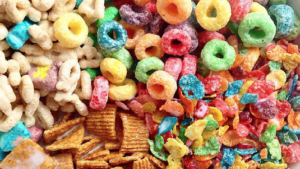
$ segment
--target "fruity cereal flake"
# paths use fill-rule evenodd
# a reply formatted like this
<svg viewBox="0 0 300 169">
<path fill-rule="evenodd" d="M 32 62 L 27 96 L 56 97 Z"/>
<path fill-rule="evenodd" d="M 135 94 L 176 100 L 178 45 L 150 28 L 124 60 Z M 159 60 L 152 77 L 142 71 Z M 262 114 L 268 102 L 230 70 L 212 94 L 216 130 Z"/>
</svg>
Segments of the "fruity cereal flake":
<svg viewBox="0 0 300 169">
<path fill-rule="evenodd" d="M 294 0 L 62 0 L 0 0 L 0 169 L 154 169 L 285 169 L 300 161 L 300 57 L 299 42 L 300 28 L 299 11 L 286 4 Z"/>
</svg>

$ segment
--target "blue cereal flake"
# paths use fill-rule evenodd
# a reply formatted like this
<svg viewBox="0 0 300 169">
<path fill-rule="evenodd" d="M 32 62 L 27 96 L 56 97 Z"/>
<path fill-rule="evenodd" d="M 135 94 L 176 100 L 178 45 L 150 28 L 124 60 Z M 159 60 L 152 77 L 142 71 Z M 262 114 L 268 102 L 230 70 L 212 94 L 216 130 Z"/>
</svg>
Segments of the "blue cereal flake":
<svg viewBox="0 0 300 169">
<path fill-rule="evenodd" d="M 26 127 L 24 126 L 22 122 L 18 122 L 16 126 L 14 127 L 9 131 L 5 133 L 1 132 L 0 133 L 0 149 L 5 152 L 8 152 L 13 150 L 18 144 L 18 142 L 20 142 L 25 139 L 31 137 L 30 133 Z"/>
<path fill-rule="evenodd" d="M 21 48 L 29 38 L 30 36 L 29 32 L 28 31 L 29 27 L 35 23 L 28 19 L 25 19 L 25 20 L 19 23 L 10 31 L 6 37 L 6 40 L 8 44 L 9 44 L 12 49 L 17 50 Z"/>
<path fill-rule="evenodd" d="M 4 158 L 10 153 L 6 152 L 3 152 L 0 148 L 0 164 Z"/>
<path fill-rule="evenodd" d="M 179 85 L 186 96 L 188 98 L 192 100 L 197 99 L 197 100 L 201 100 L 204 96 L 204 86 L 197 78 L 197 77 L 192 74 L 188 75 L 183 75 L 179 81 Z M 189 95 L 191 94 L 188 92 L 192 92 L 193 94 Z"/>
<path fill-rule="evenodd" d="M 108 51 L 115 51 L 124 47 L 127 41 L 127 32 L 121 24 L 120 24 L 116 21 L 106 21 L 100 26 L 97 32 L 97 40 L 101 48 Z M 116 34 L 116 39 L 113 39 L 108 35 L 110 31 L 114 31 Z"/>
<path fill-rule="evenodd" d="M 156 135 L 160 135 L 159 136 L 171 130 L 172 130 L 172 129 L 176 123 L 177 121 L 177 117 L 174 117 L 166 116 L 161 122 L 158 128 L 158 134 Z"/>
<path fill-rule="evenodd" d="M 300 133 L 300 127 L 298 130 L 294 130 L 292 129 L 287 125 L 286 125 L 282 128 L 285 130 L 291 131 L 293 133 L 297 135 L 299 135 Z"/>
<path fill-rule="evenodd" d="M 233 82 L 232 82 L 228 84 L 228 88 L 225 94 L 226 97 L 232 96 L 239 93 L 241 88 L 243 85 L 243 80 L 238 80 Z"/>
<path fill-rule="evenodd" d="M 298 75 L 295 75 L 293 78 L 292 86 L 290 91 L 288 93 L 286 97 L 286 99 L 289 99 L 290 96 L 294 90 L 297 82 L 298 80 Z"/>
<path fill-rule="evenodd" d="M 237 148 L 234 150 L 237 154 L 242 155 L 246 155 L 250 154 L 251 155 L 257 152 L 257 149 L 254 148 L 250 149 L 243 149 Z"/>
<path fill-rule="evenodd" d="M 291 105 L 291 107 L 294 111 L 298 111 L 298 107 L 300 106 L 300 95 L 299 95 L 295 97 L 293 97 L 293 98 L 288 100 L 288 101 Z"/>
<path fill-rule="evenodd" d="M 243 95 L 240 100 L 240 104 L 243 104 L 256 103 L 258 99 L 258 95 L 256 94 L 252 94 L 247 93 L 243 94 Z"/>
<path fill-rule="evenodd" d="M 235 159 L 235 153 L 233 149 L 225 147 L 223 150 L 223 157 L 221 161 L 222 169 L 227 169 L 231 167 L 234 163 Z"/>
<path fill-rule="evenodd" d="M 292 132 L 293 131 L 285 130 L 284 129 L 279 131 L 278 130 L 277 135 L 280 140 L 282 144 L 288 145 L 294 143 L 298 141 L 298 139 L 297 135 Z"/>
<path fill-rule="evenodd" d="M 255 162 L 261 163 L 261 158 L 260 153 L 258 153 L 252 156 L 252 160 L 257 161 Z"/>
<path fill-rule="evenodd" d="M 194 120 L 194 118 L 185 118 L 183 121 L 182 119 L 181 126 L 186 126 L 192 124 Z"/>
</svg>

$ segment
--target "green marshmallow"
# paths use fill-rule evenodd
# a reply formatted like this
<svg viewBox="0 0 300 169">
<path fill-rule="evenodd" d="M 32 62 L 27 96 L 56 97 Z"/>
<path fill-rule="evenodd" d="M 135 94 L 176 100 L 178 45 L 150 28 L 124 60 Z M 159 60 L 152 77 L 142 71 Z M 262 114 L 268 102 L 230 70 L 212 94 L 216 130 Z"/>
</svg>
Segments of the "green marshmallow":
<svg viewBox="0 0 300 169">
<path fill-rule="evenodd" d="M 97 42 L 97 38 L 96 34 L 88 34 L 88 38 L 89 37 L 94 41 L 93 46 L 94 47 L 96 47 L 98 43 Z"/>
<path fill-rule="evenodd" d="M 99 28 L 104 22 L 120 18 L 119 11 L 117 8 L 113 7 L 110 7 L 106 9 L 104 13 L 104 18 L 97 21 L 97 23 L 96 27 Z"/>
<path fill-rule="evenodd" d="M 87 69 L 82 69 L 88 72 L 91 78 L 91 81 L 93 81 L 96 76 L 100 76 L 101 74 L 100 68 L 85 68 Z"/>
<path fill-rule="evenodd" d="M 106 51 L 106 50 L 102 52 L 103 56 L 106 57 L 114 58 L 118 60 L 123 63 L 126 67 L 127 69 L 131 69 L 132 65 L 133 65 L 133 61 L 132 57 L 129 52 L 129 51 L 124 48 L 121 48 L 121 49 L 114 51 Z"/>
<path fill-rule="evenodd" d="M 267 147 L 271 155 L 271 159 L 278 160 L 280 160 L 282 158 L 281 153 L 281 149 L 279 141 L 276 139 L 274 139 L 271 143 L 267 143 Z"/>
<path fill-rule="evenodd" d="M 163 70 L 164 68 L 164 64 L 159 58 L 155 57 L 149 57 L 144 59 L 140 61 L 139 61 L 136 67 L 135 76 L 137 80 L 143 83 L 146 83 L 151 74 L 158 70 Z"/>
<path fill-rule="evenodd" d="M 260 135 L 259 141 L 263 143 L 271 143 L 274 139 L 276 135 L 276 126 L 274 125 L 270 125 L 261 136 Z"/>
</svg>

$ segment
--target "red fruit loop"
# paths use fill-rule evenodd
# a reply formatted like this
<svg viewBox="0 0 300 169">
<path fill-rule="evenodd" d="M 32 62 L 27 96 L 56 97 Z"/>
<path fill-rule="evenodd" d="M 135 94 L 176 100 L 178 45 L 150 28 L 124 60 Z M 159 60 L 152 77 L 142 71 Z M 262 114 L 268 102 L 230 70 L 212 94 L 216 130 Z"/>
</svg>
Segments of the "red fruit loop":
<svg viewBox="0 0 300 169">
<path fill-rule="evenodd" d="M 226 40 L 224 35 L 223 35 L 220 33 L 213 31 L 203 31 L 198 34 L 198 38 L 199 46 L 202 45 L 204 45 L 210 41 L 215 39 L 224 40 L 224 41 Z"/>
<path fill-rule="evenodd" d="M 189 34 L 185 31 L 177 29 L 172 29 L 164 33 L 164 34 L 162 38 L 162 46 L 166 54 L 176 55 L 180 56 L 186 53 L 187 53 L 191 46 L 191 38 Z"/>
<path fill-rule="evenodd" d="M 276 106 L 279 112 L 277 116 L 279 118 L 283 118 L 290 114 L 291 111 L 291 107 L 290 103 L 286 100 L 284 100 L 281 102 L 277 100 L 276 102 Z"/>
<path fill-rule="evenodd" d="M 154 127 L 154 123 L 152 118 L 152 114 L 150 113 L 145 113 L 145 122 L 148 130 L 150 134 L 153 134 L 155 132 Z"/>
<path fill-rule="evenodd" d="M 237 135 L 240 137 L 245 137 L 249 135 L 249 130 L 246 126 L 242 124 L 238 124 L 236 131 L 237 129 Z"/>
<path fill-rule="evenodd" d="M 197 68 L 197 56 L 193 55 L 185 54 L 183 58 L 182 68 L 181 75 L 181 76 L 193 74 L 193 76 L 196 72 Z"/>
<path fill-rule="evenodd" d="M 171 57 L 167 59 L 165 63 L 164 71 L 167 72 L 174 77 L 174 78 L 177 82 L 180 72 L 181 74 L 182 68 L 182 60 L 179 58 L 175 58 Z"/>
<path fill-rule="evenodd" d="M 207 103 L 202 100 L 201 100 L 197 102 L 197 107 L 195 111 L 194 115 L 197 119 L 201 119 L 205 117 L 206 116 L 208 112 L 208 108 L 209 108 Z"/>
<path fill-rule="evenodd" d="M 231 8 L 232 14 L 230 20 L 233 22 L 240 22 L 248 13 L 250 11 L 251 5 L 253 1 L 254 0 L 231 0 L 229 1 Z"/>
<path fill-rule="evenodd" d="M 155 4 L 156 0 L 152 0 L 147 4 L 144 6 L 149 9 L 153 15 L 154 14 L 157 13 L 156 2 Z"/>
<path fill-rule="evenodd" d="M 222 81 L 223 80 L 221 76 L 219 75 L 210 75 L 208 76 L 202 80 L 202 82 L 204 85 L 205 90 L 205 94 L 212 94 L 216 91 L 221 87 Z"/>
<path fill-rule="evenodd" d="M 275 89 L 275 85 L 274 82 L 266 80 L 258 80 L 254 82 L 248 89 L 247 93 L 256 94 L 260 97 L 258 98 L 261 99 L 268 97 Z"/>
<path fill-rule="evenodd" d="M 215 107 L 221 111 L 223 115 L 227 115 L 229 111 L 229 108 L 227 104 L 220 98 L 217 98 L 215 99 L 207 105 L 214 107 Z"/>
<path fill-rule="evenodd" d="M 147 89 L 146 84 L 141 82 L 138 82 L 137 87 L 137 94 L 138 96 L 145 95 L 149 95 L 149 93 Z"/>
<path fill-rule="evenodd" d="M 89 106 L 93 109 L 100 110 L 104 108 L 105 107 L 108 100 L 109 84 L 106 78 L 102 76 L 98 76 L 94 79 L 93 86 L 94 84 L 94 88 L 92 94 L 91 101 L 90 99 Z"/>
<path fill-rule="evenodd" d="M 226 26 L 217 31 L 219 33 L 223 35 L 229 34 L 230 32 L 230 30 L 227 25 Z"/>
</svg>

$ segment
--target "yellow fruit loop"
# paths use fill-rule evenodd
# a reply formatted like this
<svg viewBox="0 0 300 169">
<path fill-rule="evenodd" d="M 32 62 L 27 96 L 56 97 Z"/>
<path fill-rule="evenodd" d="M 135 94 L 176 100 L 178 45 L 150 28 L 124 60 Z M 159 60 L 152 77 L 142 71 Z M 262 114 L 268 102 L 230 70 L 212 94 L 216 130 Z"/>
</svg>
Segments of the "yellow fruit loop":
<svg viewBox="0 0 300 169">
<path fill-rule="evenodd" d="M 58 19 L 56 20 L 53 26 L 54 34 L 55 36 L 61 44 L 65 47 L 70 48 L 74 48 L 79 46 L 84 43 L 87 37 L 88 33 L 88 28 L 85 22 L 80 15 L 73 13 L 68 13 L 63 15 Z"/>
<path fill-rule="evenodd" d="M 205 29 L 209 31 L 216 31 L 226 26 L 231 16 L 231 8 L 229 2 L 226 0 L 201 0 L 197 5 L 195 9 L 195 14 L 200 25 Z M 211 12 L 215 9 L 217 13 L 216 17 L 211 16 Z"/>
<path fill-rule="evenodd" d="M 261 12 L 267 15 L 268 15 L 268 13 L 265 7 L 256 2 L 252 2 L 251 7 L 249 13 L 256 12 Z"/>
<path fill-rule="evenodd" d="M 127 70 L 125 65 L 121 62 L 116 59 L 112 58 L 106 58 L 101 61 L 100 66 L 101 73 L 102 73 L 104 77 L 106 77 L 109 82 L 117 84 L 118 83 L 122 83 L 125 79 L 127 74 Z"/>
<path fill-rule="evenodd" d="M 137 87 L 135 82 L 131 79 L 125 79 L 122 83 L 116 84 L 109 83 L 109 98 L 116 101 L 122 101 L 129 100 L 135 96 L 137 92 Z"/>
</svg>

